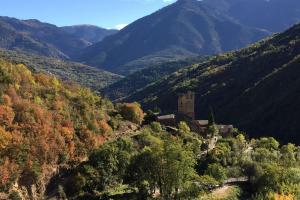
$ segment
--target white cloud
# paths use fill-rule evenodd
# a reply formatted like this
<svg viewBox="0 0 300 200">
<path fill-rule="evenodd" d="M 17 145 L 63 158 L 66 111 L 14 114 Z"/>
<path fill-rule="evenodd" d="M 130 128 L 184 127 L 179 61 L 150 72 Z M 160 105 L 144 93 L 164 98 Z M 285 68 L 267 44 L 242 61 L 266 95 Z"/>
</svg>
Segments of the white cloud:
<svg viewBox="0 0 300 200">
<path fill-rule="evenodd" d="M 119 24 L 115 26 L 116 29 L 120 30 L 126 27 L 128 24 Z"/>
</svg>

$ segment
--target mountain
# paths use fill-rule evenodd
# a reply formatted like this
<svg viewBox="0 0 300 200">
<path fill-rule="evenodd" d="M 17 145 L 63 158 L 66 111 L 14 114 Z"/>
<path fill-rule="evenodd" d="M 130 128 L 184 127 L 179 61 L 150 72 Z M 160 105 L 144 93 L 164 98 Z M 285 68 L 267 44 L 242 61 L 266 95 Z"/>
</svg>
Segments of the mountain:
<svg viewBox="0 0 300 200">
<path fill-rule="evenodd" d="M 54 25 L 46 23 L 43 23 L 37 20 L 19 20 L 14 18 L 4 17 L 0 17 L 0 48 L 11 50 L 22 50 L 26 52 L 33 53 L 39 55 L 48 56 L 58 58 L 68 59 L 80 50 L 91 44 L 84 40 L 78 38 L 62 30 L 58 27 Z"/>
<path fill-rule="evenodd" d="M 221 0 L 204 0 L 203 3 L 210 7 L 210 8 L 227 15 L 237 20 L 241 23 L 248 26 L 252 27 L 256 27 L 261 29 L 265 29 L 271 32 L 280 32 L 287 29 L 292 25 L 300 21 L 300 2 L 297 0 L 284 0 L 286 1 L 278 0 Z"/>
<path fill-rule="evenodd" d="M 268 35 L 267 31 L 262 30 L 244 25 L 231 17 L 216 11 L 200 1 L 192 0 L 180 0 L 175 3 L 160 10 L 150 15 L 136 21 L 131 24 L 117 33 L 104 39 L 104 40 L 89 47 L 82 51 L 78 57 L 79 60 L 88 64 L 110 71 L 121 74 L 128 74 L 137 70 L 145 67 L 145 64 L 174 60 L 199 55 L 209 55 L 241 48 Z"/>
<path fill-rule="evenodd" d="M 300 127 L 298 120 L 300 116 L 300 80 L 299 76 L 300 72 L 300 25 L 296 25 L 282 34 L 278 34 L 268 39 L 262 41 L 239 51 L 219 55 L 213 57 L 209 60 L 180 70 L 156 82 L 128 97 L 124 100 L 137 101 L 143 104 L 145 108 L 153 108 L 157 106 L 166 112 L 173 112 L 177 110 L 177 96 L 190 90 L 196 92 L 196 114 L 198 119 L 204 119 L 208 117 L 212 107 L 217 121 L 222 123 L 233 124 L 240 129 L 247 132 L 252 136 L 274 136 L 285 142 L 293 141 L 299 143 L 300 139 L 299 135 Z"/>
<path fill-rule="evenodd" d="M 0 49 L 0 58 L 12 62 L 16 64 L 24 64 L 34 72 L 40 72 L 45 73 L 50 75 L 54 75 L 65 81 L 72 81 L 78 83 L 83 86 L 88 87 L 96 91 L 104 87 L 117 81 L 122 78 L 121 76 L 102 70 L 79 63 L 68 61 L 59 60 L 55 58 L 40 56 L 22 52 L 3 50 Z"/>
<path fill-rule="evenodd" d="M 154 65 L 150 67 L 140 70 L 131 74 L 100 90 L 102 94 L 110 99 L 110 100 L 119 101 L 131 95 L 137 91 L 141 90 L 149 84 L 153 83 L 170 74 L 182 68 L 190 65 L 194 63 L 198 63 L 202 60 L 207 59 L 202 57 L 194 57 L 179 61 L 167 62 L 159 64 Z"/>
<path fill-rule="evenodd" d="M 86 41 L 91 44 L 93 44 L 101 41 L 106 37 L 110 35 L 114 34 L 118 32 L 117 30 L 110 29 L 106 29 L 91 25 L 76 25 L 74 26 L 67 26 L 61 27 L 61 29 L 70 34 L 80 39 L 82 39 Z"/>
</svg>

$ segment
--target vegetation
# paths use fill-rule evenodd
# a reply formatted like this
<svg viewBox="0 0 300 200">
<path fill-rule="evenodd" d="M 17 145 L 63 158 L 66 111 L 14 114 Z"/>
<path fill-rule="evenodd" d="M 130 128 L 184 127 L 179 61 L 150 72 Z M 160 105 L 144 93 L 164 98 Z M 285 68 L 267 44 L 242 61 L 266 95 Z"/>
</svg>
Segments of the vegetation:
<svg viewBox="0 0 300 200">
<path fill-rule="evenodd" d="M 99 147 L 110 135 L 113 129 L 118 129 L 109 125 L 111 119 L 115 118 L 118 113 L 111 102 L 92 93 L 90 89 L 82 88 L 75 84 L 67 84 L 63 83 L 54 76 L 50 76 L 40 73 L 32 73 L 25 65 L 19 64 L 14 64 L 2 59 L 0 61 L 0 192 L 7 192 L 12 188 L 12 184 L 17 183 L 20 188 L 24 187 L 28 189 L 29 194 L 33 195 L 32 186 L 38 186 L 35 191 L 39 194 L 43 194 L 45 186 L 55 172 L 62 166 L 76 166 L 88 157 L 91 151 Z M 132 109 L 142 112 L 136 104 Z M 16 193 L 11 194 L 17 200 Z M 142 117 L 141 112 L 137 117 Z M 83 181 L 78 177 L 77 181 Z"/>
<path fill-rule="evenodd" d="M 101 70 L 82 64 L 74 62 L 60 60 L 53 58 L 35 55 L 18 51 L 0 50 L 0 58 L 8 60 L 16 64 L 24 64 L 32 70 L 36 72 L 46 73 L 50 75 L 54 75 L 61 78 L 63 80 L 67 80 L 78 83 L 83 86 L 88 87 L 97 92 L 102 88 L 113 83 L 121 78 L 121 76 L 108 72 Z"/>
<path fill-rule="evenodd" d="M 295 142 L 299 144 L 300 139 L 299 137 L 300 127 L 297 120 L 300 116 L 299 107 L 299 98 L 296 94 L 300 89 L 298 73 L 299 57 L 300 52 L 299 50 L 300 42 L 299 37 L 300 25 L 296 25 L 285 32 L 264 40 L 239 51 L 227 53 L 212 57 L 208 60 L 183 68 L 160 80 L 140 90 L 123 100 L 128 101 L 137 101 L 146 109 L 160 108 L 164 112 L 169 113 L 177 111 L 177 96 L 190 90 L 196 92 L 196 118 L 200 119 L 204 119 L 208 117 L 213 109 L 217 122 L 232 124 L 252 136 L 273 136 L 283 142 Z"/>
<path fill-rule="evenodd" d="M 118 103 L 117 108 L 122 117 L 125 119 L 135 123 L 140 124 L 143 122 L 144 116 L 143 110 L 141 109 L 139 104 L 137 103 L 122 103 L 124 104 L 119 104 Z"/>
<path fill-rule="evenodd" d="M 125 103 L 114 105 L 109 101 L 93 94 L 89 89 L 82 88 L 74 84 L 65 84 L 56 78 L 39 73 L 32 73 L 25 65 L 14 64 L 2 59 L 0 63 L 0 84 L 1 88 L 0 109 L 0 192 L 9 193 L 9 198 L 14 199 L 24 198 L 24 189 L 29 198 L 43 198 L 44 194 L 49 197 L 64 199 L 165 199 L 218 199 L 221 192 L 225 199 L 243 199 L 247 198 L 252 200 L 284 198 L 299 199 L 300 195 L 300 147 L 293 144 L 281 145 L 273 138 L 264 137 L 259 139 L 247 140 L 243 134 L 236 130 L 232 135 L 220 136 L 216 131 L 207 136 L 193 133 L 187 123 L 183 121 L 168 132 L 166 127 L 156 122 L 152 122 L 149 117 L 144 123 L 144 114 L 138 103 Z M 211 139 L 211 135 L 219 137 L 216 147 L 207 150 L 207 144 Z M 143 122 L 143 127 L 137 130 L 129 128 L 134 122 L 137 127 Z M 227 183 L 235 185 L 229 187 Z M 126 122 L 125 128 L 121 125 Z M 59 169 L 59 173 L 54 172 Z"/>
<path fill-rule="evenodd" d="M 197 63 L 206 58 L 192 57 L 194 58 L 185 59 L 180 61 L 168 62 L 160 64 L 155 65 L 151 65 L 143 69 L 131 74 L 116 82 L 100 90 L 102 94 L 106 96 L 112 100 L 120 100 L 135 93 L 137 91 L 141 90 L 146 87 L 146 86 L 155 82 L 172 73 L 193 63 Z"/>
<path fill-rule="evenodd" d="M 201 144 L 209 139 L 200 136 L 184 128 L 186 124 L 181 122 L 176 133 L 171 134 L 164 130 L 164 126 L 155 122 L 143 127 L 135 136 L 128 138 L 122 138 L 103 145 L 90 156 L 89 161 L 80 165 L 67 176 L 63 178 L 68 180 L 64 186 L 68 198 L 73 199 L 167 199 L 210 199 L 214 200 L 225 199 L 273 200 L 282 198 L 299 199 L 300 191 L 300 147 L 290 144 L 281 146 L 274 138 L 264 138 L 248 140 L 238 131 L 233 136 L 219 137 L 216 147 L 207 153 L 201 149 Z M 237 181 L 227 185 L 227 181 L 234 178 L 241 179 L 241 182 Z M 74 184 L 79 186 L 74 189 Z M 73 188 L 72 192 L 67 188 Z M 290 161 L 286 162 L 283 158 Z M 179 130 L 183 128 L 185 131 Z"/>
</svg>

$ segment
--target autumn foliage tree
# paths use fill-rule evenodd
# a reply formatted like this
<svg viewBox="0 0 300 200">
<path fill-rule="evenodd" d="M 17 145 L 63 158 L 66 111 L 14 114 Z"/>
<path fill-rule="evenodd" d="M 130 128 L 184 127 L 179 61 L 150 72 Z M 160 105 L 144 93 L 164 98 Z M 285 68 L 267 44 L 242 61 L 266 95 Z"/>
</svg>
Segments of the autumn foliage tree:
<svg viewBox="0 0 300 200">
<path fill-rule="evenodd" d="M 105 136 L 109 134 L 112 130 L 108 123 L 110 119 L 109 112 L 114 109 L 111 103 L 107 100 L 93 94 L 89 89 L 83 88 L 73 83 L 64 84 L 55 77 L 39 73 L 40 74 L 33 73 L 24 65 L 16 65 L 4 60 L 0 60 L 0 191 L 7 191 L 12 183 L 19 180 L 19 185 L 30 188 L 30 185 L 35 184 L 39 181 L 41 177 L 49 177 L 51 167 L 62 164 L 78 162 L 88 156 L 91 151 L 103 143 Z M 134 106 L 133 108 L 136 120 L 140 119 L 143 112 Z"/>
<path fill-rule="evenodd" d="M 135 123 L 141 124 L 142 123 L 144 118 L 144 114 L 143 111 L 138 103 L 122 103 L 124 104 L 119 104 L 117 107 L 120 113 L 124 119 L 131 121 Z"/>
</svg>

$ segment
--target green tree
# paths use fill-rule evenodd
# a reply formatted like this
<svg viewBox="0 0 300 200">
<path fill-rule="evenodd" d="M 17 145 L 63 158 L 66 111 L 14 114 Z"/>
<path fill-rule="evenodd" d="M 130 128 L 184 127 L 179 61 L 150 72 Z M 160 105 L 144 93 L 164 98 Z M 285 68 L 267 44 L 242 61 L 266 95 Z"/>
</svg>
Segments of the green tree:
<svg viewBox="0 0 300 200">
<path fill-rule="evenodd" d="M 182 121 L 178 124 L 179 132 L 180 134 L 185 135 L 189 135 L 191 130 L 190 129 L 190 128 L 186 122 Z"/>
<path fill-rule="evenodd" d="M 128 139 L 118 139 L 117 141 L 110 143 L 105 144 L 98 150 L 93 153 L 90 157 L 90 163 L 98 172 L 100 177 L 99 180 L 99 189 L 102 190 L 106 189 L 108 187 L 117 183 L 121 183 L 125 174 L 127 168 L 130 162 L 130 160 L 134 152 L 132 142 Z"/>
<path fill-rule="evenodd" d="M 287 145 L 285 145 L 281 147 L 281 159 L 280 159 L 283 165 L 287 166 L 291 166 L 296 164 L 296 149 L 297 149 L 295 145 L 290 143 Z"/>
<path fill-rule="evenodd" d="M 129 171 L 131 181 L 131 185 L 132 184 L 140 189 L 140 191 L 143 191 L 145 185 L 149 185 L 150 190 L 148 194 L 152 194 L 157 187 L 160 192 L 161 198 L 168 200 L 169 199 L 173 199 L 179 197 L 179 193 L 184 191 L 186 189 L 186 185 L 190 183 L 198 177 L 198 176 L 194 169 L 196 162 L 195 156 L 192 150 L 186 146 L 184 146 L 182 142 L 167 139 L 161 144 L 148 147 L 140 154 L 134 157 L 132 164 Z"/>
<path fill-rule="evenodd" d="M 212 177 L 216 180 L 220 182 L 222 182 L 226 180 L 227 178 L 227 169 L 222 166 L 222 165 L 215 163 L 211 164 L 209 164 L 207 170 L 206 169 L 206 174 Z"/>
</svg>

